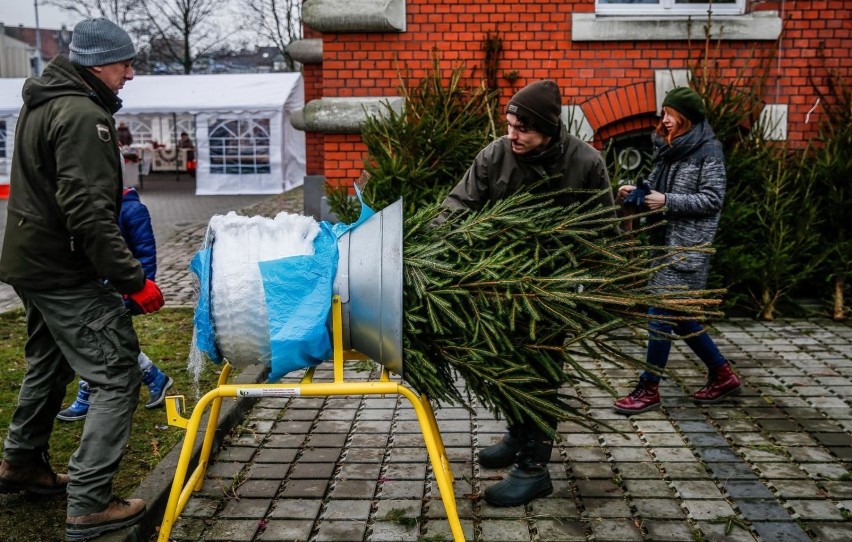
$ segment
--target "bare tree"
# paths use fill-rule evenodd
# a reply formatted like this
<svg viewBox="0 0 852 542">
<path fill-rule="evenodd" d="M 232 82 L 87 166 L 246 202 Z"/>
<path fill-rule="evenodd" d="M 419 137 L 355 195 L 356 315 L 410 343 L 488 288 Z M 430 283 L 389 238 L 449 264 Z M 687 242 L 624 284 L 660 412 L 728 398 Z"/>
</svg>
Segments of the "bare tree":
<svg viewBox="0 0 852 542">
<path fill-rule="evenodd" d="M 42 0 L 43 4 L 57 7 L 68 13 L 78 15 L 82 18 L 104 17 L 123 27 L 128 27 L 139 21 L 140 15 L 144 13 L 142 9 L 142 0 Z"/>
<path fill-rule="evenodd" d="M 229 32 L 219 28 L 215 19 L 228 5 L 229 0 L 141 0 L 143 7 L 152 26 L 151 52 L 167 61 L 175 62 L 181 65 L 184 73 L 190 74 L 197 59 L 226 40 L 233 31 Z"/>
<path fill-rule="evenodd" d="M 301 22 L 301 14 L 302 0 L 240 0 L 241 6 L 245 8 L 246 14 L 246 27 L 255 30 L 258 34 L 276 47 L 283 58 L 289 71 L 295 70 L 295 62 L 287 51 L 287 46 L 294 41 L 301 39 L 302 35 Z"/>
</svg>

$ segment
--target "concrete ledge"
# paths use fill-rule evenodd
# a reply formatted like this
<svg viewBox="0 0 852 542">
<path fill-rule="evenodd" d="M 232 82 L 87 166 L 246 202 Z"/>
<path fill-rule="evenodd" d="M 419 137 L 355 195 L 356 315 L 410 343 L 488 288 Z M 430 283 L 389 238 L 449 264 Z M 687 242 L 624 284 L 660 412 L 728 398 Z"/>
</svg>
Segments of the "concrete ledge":
<svg viewBox="0 0 852 542">
<path fill-rule="evenodd" d="M 148 542 L 161 524 L 169 497 L 176 469 L 184 442 L 182 438 L 179 443 L 174 447 L 142 482 L 132 494 L 132 498 L 140 498 L 145 500 L 147 507 L 146 515 L 143 520 L 131 527 L 103 535 L 98 538 L 98 542 Z M 231 399 L 223 399 L 219 417 L 211 456 L 220 448 L 224 438 L 237 425 L 242 422 L 247 412 L 252 408 L 259 398 L 242 397 Z M 253 365 L 246 368 L 228 383 L 235 384 L 253 384 L 266 382 L 270 368 L 264 365 Z M 210 409 L 203 417 L 196 437 L 187 472 L 187 477 L 197 466 Z"/>
<path fill-rule="evenodd" d="M 287 47 L 287 53 L 295 60 L 303 64 L 320 64 L 323 60 L 323 43 L 321 39 L 301 39 L 290 43 Z"/>
<path fill-rule="evenodd" d="M 706 18 L 637 16 L 600 16 L 593 13 L 573 13 L 572 18 L 572 41 L 654 41 L 677 40 L 705 40 L 704 29 Z M 713 40 L 755 40 L 760 41 L 775 40 L 780 36 L 782 29 L 782 20 L 776 11 L 758 11 L 749 14 L 732 16 L 717 16 L 712 19 L 710 33 Z"/>
<path fill-rule="evenodd" d="M 315 31 L 331 33 L 364 32 L 404 32 L 406 28 L 406 0 L 313 0 L 304 3 L 302 9 L 302 21 Z"/>
<path fill-rule="evenodd" d="M 308 132 L 339 133 L 360 133 L 362 124 L 370 117 L 382 116 L 389 104 L 394 111 L 401 112 L 403 105 L 403 98 L 395 96 L 391 97 L 324 98 L 313 100 L 307 103 L 303 109 L 291 113 L 290 121 L 294 128 Z"/>
</svg>

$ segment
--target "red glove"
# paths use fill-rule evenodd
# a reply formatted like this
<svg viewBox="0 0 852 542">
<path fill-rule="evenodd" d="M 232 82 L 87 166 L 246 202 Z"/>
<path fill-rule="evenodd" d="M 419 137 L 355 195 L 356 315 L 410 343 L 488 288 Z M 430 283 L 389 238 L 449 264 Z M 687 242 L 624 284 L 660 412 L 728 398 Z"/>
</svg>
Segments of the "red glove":
<svg viewBox="0 0 852 542">
<path fill-rule="evenodd" d="M 140 314 L 151 313 L 157 311 L 164 305 L 164 299 L 161 291 L 155 282 L 147 279 L 142 289 L 136 292 L 129 294 L 129 298 L 132 303 L 136 305 Z"/>
</svg>

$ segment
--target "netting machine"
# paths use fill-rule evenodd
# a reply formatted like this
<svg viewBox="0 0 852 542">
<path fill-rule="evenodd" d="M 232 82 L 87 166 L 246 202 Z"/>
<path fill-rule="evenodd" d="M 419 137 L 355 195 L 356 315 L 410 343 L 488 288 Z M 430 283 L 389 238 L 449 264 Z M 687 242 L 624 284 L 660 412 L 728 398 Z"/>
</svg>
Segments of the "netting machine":
<svg viewBox="0 0 852 542">
<path fill-rule="evenodd" d="M 186 430 L 169 497 L 157 541 L 167 542 L 177 519 L 186 506 L 193 492 L 201 489 L 213 449 L 215 431 L 223 398 L 252 397 L 301 397 L 371 395 L 400 395 L 407 399 L 414 408 L 454 540 L 458 542 L 465 540 L 458 514 L 453 488 L 453 475 L 430 401 L 400 382 L 391 380 L 391 373 L 404 377 L 402 337 L 403 302 L 402 279 L 402 200 L 398 200 L 341 236 L 338 242 L 339 256 L 330 316 L 332 346 L 333 381 L 314 381 L 315 368 L 308 368 L 299 383 L 258 384 L 227 384 L 233 366 L 225 362 L 216 387 L 201 397 L 188 418 L 183 415 L 185 401 L 183 396 L 169 396 L 166 402 L 168 423 Z M 344 360 L 356 357 L 358 353 L 382 366 L 378 380 L 353 381 L 344 379 Z M 197 465 L 193 471 L 188 473 L 192 454 L 204 413 L 210 411 Z"/>
</svg>

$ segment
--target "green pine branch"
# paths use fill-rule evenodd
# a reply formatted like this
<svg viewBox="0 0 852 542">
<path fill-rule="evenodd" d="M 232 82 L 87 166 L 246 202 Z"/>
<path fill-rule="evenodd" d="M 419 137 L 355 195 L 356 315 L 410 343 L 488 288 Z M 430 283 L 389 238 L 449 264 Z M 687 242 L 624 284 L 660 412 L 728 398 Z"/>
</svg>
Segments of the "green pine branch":
<svg viewBox="0 0 852 542">
<path fill-rule="evenodd" d="M 435 218 L 448 212 L 436 204 L 425 207 L 404 222 L 405 379 L 417 390 L 438 401 L 465 405 L 469 393 L 494 414 L 515 422 L 528 417 L 545 426 L 544 419 L 572 420 L 590 424 L 578 399 L 558 392 L 564 386 L 583 381 L 605 389 L 607 385 L 583 367 L 591 358 L 620 365 L 641 363 L 623 351 L 624 330 L 645 329 L 649 318 L 646 311 L 649 305 L 682 312 L 684 317 L 701 320 L 716 316 L 721 290 L 652 292 L 645 287 L 653 273 L 681 258 L 684 249 L 642 246 L 633 233 L 618 233 L 614 209 L 594 207 L 598 192 L 569 193 L 578 202 L 569 206 L 555 205 L 553 200 L 564 198 L 570 191 L 538 192 L 534 188 L 488 205 L 480 211 L 449 213 L 438 227 Z M 463 379 L 468 393 L 463 395 L 454 384 L 458 375 Z"/>
</svg>

